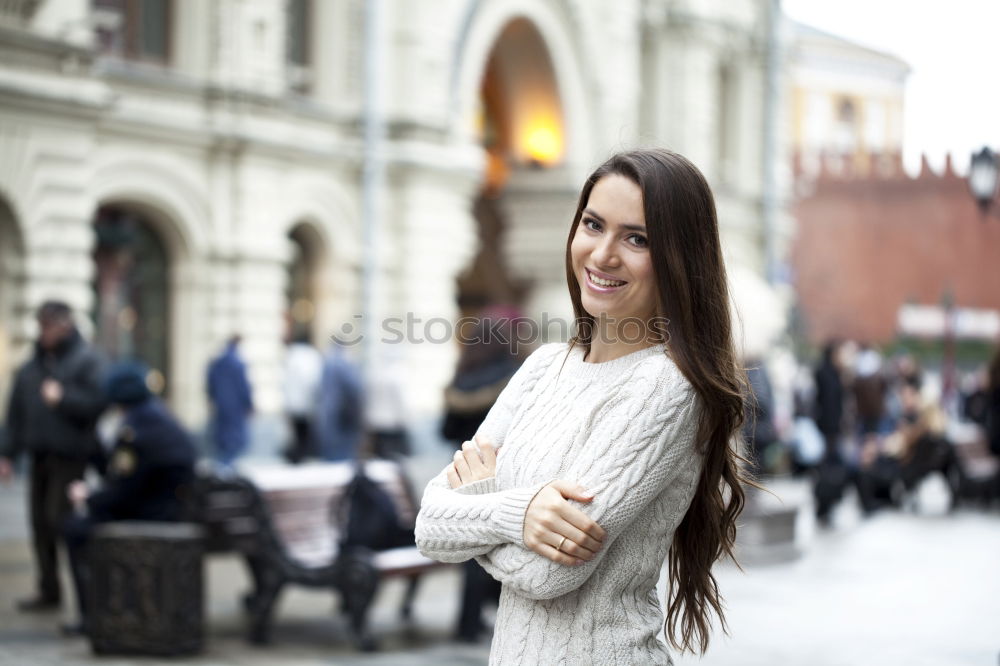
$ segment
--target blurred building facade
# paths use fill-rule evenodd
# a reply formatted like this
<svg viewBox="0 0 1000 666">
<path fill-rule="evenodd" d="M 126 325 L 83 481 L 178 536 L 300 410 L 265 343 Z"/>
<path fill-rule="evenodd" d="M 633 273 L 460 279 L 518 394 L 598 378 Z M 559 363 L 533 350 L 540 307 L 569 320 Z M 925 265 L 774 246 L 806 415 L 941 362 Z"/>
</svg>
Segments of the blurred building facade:
<svg viewBox="0 0 1000 666">
<path fill-rule="evenodd" d="M 793 211 L 799 225 L 791 252 L 803 334 L 817 346 L 832 338 L 857 340 L 884 346 L 902 338 L 943 339 L 950 324 L 953 337 L 993 342 L 1000 330 L 1000 218 L 983 216 L 970 193 L 966 179 L 954 173 L 950 157 L 942 174 L 934 173 L 924 159 L 919 176 L 908 177 L 897 158 L 892 169 L 871 173 L 845 172 L 839 162 L 824 168 L 811 181 L 809 194 L 796 202 Z M 961 317 L 947 324 L 945 311 L 952 307 Z"/>
<path fill-rule="evenodd" d="M 796 175 L 807 179 L 822 170 L 841 169 L 859 173 L 882 170 L 890 173 L 902 152 L 904 97 L 905 85 L 910 69 L 906 62 L 892 54 L 872 49 L 789 19 L 785 22 L 784 31 L 788 46 L 787 99 L 789 119 L 789 146 L 796 158 Z"/>
<path fill-rule="evenodd" d="M 34 330 L 31 312 L 44 298 L 63 297 L 85 316 L 85 328 L 113 356 L 140 355 L 162 372 L 170 402 L 189 423 L 205 417 L 203 367 L 228 335 L 241 332 L 261 412 L 278 410 L 282 341 L 289 323 L 307 327 L 318 344 L 351 324 L 362 310 L 363 229 L 362 202 L 365 3 L 361 0 L 8 0 L 0 5 L 0 377 L 26 356 Z M 450 321 L 485 304 L 514 301 L 529 316 L 571 317 L 563 264 L 566 236 L 579 189 L 589 170 L 615 150 L 645 144 L 664 145 L 684 153 L 703 169 L 716 191 L 727 261 L 746 280 L 761 280 L 763 266 L 764 115 L 771 2 L 764 0 L 467 0 L 384 0 L 376 44 L 383 70 L 378 82 L 385 131 L 378 153 L 384 166 L 379 202 L 377 303 L 379 315 Z M 415 414 L 435 415 L 458 352 L 454 344 L 410 344 L 406 349 L 407 385 Z M 781 314 L 744 306 L 746 326 Z"/>
</svg>

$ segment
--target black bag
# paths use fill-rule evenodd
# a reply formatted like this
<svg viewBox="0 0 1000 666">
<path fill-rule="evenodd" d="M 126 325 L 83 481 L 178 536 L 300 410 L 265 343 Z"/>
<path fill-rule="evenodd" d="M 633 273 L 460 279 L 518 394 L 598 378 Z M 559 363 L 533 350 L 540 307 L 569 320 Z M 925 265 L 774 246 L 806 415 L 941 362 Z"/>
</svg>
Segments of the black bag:
<svg viewBox="0 0 1000 666">
<path fill-rule="evenodd" d="M 385 491 L 374 481 L 366 475 L 363 464 L 358 466 L 355 476 L 345 490 L 341 504 L 346 514 L 340 521 L 344 528 L 341 548 L 362 547 L 376 551 L 415 545 L 414 529 L 402 526 L 394 503 Z"/>
</svg>

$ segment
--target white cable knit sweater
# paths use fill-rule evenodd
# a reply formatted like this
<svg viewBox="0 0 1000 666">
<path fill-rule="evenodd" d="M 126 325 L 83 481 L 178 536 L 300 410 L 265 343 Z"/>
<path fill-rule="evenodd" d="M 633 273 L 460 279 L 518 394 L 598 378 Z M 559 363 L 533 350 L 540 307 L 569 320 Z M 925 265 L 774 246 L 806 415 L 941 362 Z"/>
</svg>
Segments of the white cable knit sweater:
<svg viewBox="0 0 1000 666">
<path fill-rule="evenodd" d="M 630 664 L 668 664 L 671 659 L 662 638 L 663 610 L 654 590 L 676 529 L 691 502 L 701 470 L 701 457 L 695 447 L 699 402 L 690 385 L 660 344 L 605 363 L 584 363 L 584 349 L 563 343 L 546 344 L 530 356 L 511 380 L 477 432 L 501 447 L 495 477 L 451 490 L 444 471 L 428 484 L 416 523 L 417 546 L 428 558 L 457 563 L 473 557 L 504 586 L 491 649 L 491 664 L 529 665 Z M 539 489 L 557 478 L 577 482 L 596 494 L 593 502 L 578 505 L 607 531 L 605 545 L 592 561 L 575 567 L 557 564 L 528 550 L 521 539 L 526 508 Z"/>
</svg>

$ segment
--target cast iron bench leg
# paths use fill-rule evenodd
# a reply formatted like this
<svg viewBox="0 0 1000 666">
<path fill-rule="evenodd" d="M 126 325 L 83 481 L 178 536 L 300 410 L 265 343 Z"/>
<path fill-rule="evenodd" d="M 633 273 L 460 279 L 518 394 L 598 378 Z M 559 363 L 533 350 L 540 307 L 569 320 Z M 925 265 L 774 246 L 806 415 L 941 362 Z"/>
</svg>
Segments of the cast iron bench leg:
<svg viewBox="0 0 1000 666">
<path fill-rule="evenodd" d="M 378 573 L 371 561 L 371 553 L 364 549 L 354 549 L 350 551 L 342 553 L 338 562 L 338 575 L 335 585 L 341 592 L 344 602 L 344 607 L 349 616 L 349 622 L 352 640 L 361 651 L 373 651 L 376 647 L 367 627 L 367 613 L 375 594 L 378 583 Z"/>
<path fill-rule="evenodd" d="M 261 590 L 263 586 L 263 581 L 265 577 L 264 570 L 265 566 L 262 558 L 258 555 L 249 553 L 244 555 L 244 560 L 252 582 L 252 587 L 243 597 L 242 601 L 245 612 L 252 614 Z"/>
<path fill-rule="evenodd" d="M 249 640 L 253 643 L 261 645 L 270 641 L 270 626 L 272 613 L 279 594 L 284 584 L 284 580 L 272 570 L 262 570 L 258 583 L 258 587 L 254 596 L 251 612 L 250 631 Z"/>
<path fill-rule="evenodd" d="M 401 617 L 405 620 L 410 620 L 412 616 L 412 606 L 420 581 L 420 574 L 415 574 L 409 577 L 406 590 L 400 612 Z"/>
</svg>

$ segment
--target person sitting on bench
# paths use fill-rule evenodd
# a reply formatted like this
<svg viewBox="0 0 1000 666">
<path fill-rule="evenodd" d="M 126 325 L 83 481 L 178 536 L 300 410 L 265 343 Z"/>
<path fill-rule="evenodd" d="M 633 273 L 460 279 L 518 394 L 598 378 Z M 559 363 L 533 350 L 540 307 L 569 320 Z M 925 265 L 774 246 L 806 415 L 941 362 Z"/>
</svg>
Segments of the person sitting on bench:
<svg viewBox="0 0 1000 666">
<path fill-rule="evenodd" d="M 176 521 L 182 518 L 182 497 L 184 490 L 194 479 L 196 454 L 194 442 L 161 401 L 152 395 L 146 384 L 147 367 L 137 363 L 122 363 L 111 369 L 106 380 L 107 401 L 123 410 L 123 419 L 110 454 L 104 481 L 100 488 L 92 493 L 83 480 L 68 485 L 67 493 L 76 511 L 63 528 L 80 614 L 80 624 L 63 627 L 68 634 L 86 634 L 88 572 L 86 546 L 95 527 L 101 523 L 128 520 L 151 521 Z"/>
</svg>

